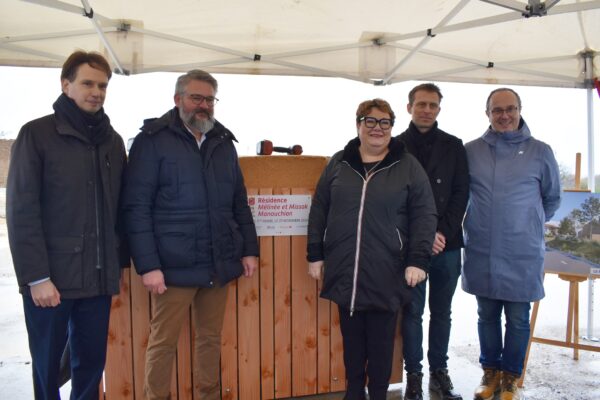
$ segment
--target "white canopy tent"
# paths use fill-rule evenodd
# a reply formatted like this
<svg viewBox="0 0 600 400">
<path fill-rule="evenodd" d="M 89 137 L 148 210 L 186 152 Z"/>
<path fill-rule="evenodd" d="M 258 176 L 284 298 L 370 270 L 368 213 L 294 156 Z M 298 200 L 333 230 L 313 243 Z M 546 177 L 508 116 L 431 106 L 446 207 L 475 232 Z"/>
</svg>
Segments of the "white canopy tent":
<svg viewBox="0 0 600 400">
<path fill-rule="evenodd" d="M 52 67 L 60 67 L 66 56 L 76 48 L 101 50 L 112 61 L 118 73 L 131 74 L 159 71 L 186 71 L 194 67 L 221 73 L 332 76 L 381 85 L 410 80 L 423 80 L 586 88 L 588 92 L 588 176 L 594 176 L 594 144 L 592 104 L 593 79 L 600 75 L 600 0 L 529 0 L 525 2 L 513 0 L 378 0 L 370 2 L 355 0 L 174 0 L 3 0 L 0 4 L 0 65 Z"/>
<path fill-rule="evenodd" d="M 600 0 L 441 0 L 262 0 L 1 0 L 0 5 L 0 65 L 51 67 L 60 67 L 67 55 L 77 48 L 101 51 L 110 59 L 118 73 L 131 74 L 160 71 L 186 71 L 195 67 L 218 73 L 326 76 L 337 77 L 379 85 L 411 80 L 421 80 L 585 88 L 588 92 L 588 176 L 594 177 L 594 133 L 592 107 L 594 81 L 600 74 Z M 588 179 L 592 189 L 595 179 Z"/>
<path fill-rule="evenodd" d="M 378 0 L 368 3 L 356 0 L 226 0 L 222 1 L 174 0 L 167 2 L 160 0 L 3 0 L 0 6 L 0 65 L 59 67 L 73 48 L 96 49 L 106 53 L 120 73 L 141 73 L 155 71 L 184 71 L 197 67 L 221 73 L 332 76 L 379 84 L 386 84 L 409 80 L 424 80 L 511 84 L 583 88 L 591 85 L 585 80 L 598 75 L 600 66 L 600 0 L 528 1 L 530 5 L 514 0 Z"/>
<path fill-rule="evenodd" d="M 587 91 L 588 117 L 588 187 L 594 192 L 594 161 L 593 90 L 600 73 L 600 0 L 374 0 L 370 2 L 354 0 L 0 0 L 0 66 L 60 67 L 67 56 L 76 48 L 103 52 L 114 66 L 117 73 L 132 74 L 160 71 L 186 71 L 197 67 L 216 73 L 323 76 L 338 77 L 378 85 L 417 80 L 581 88 Z M 588 314 L 588 337 L 594 325 Z M 589 283 L 590 305 L 594 287 Z"/>
</svg>

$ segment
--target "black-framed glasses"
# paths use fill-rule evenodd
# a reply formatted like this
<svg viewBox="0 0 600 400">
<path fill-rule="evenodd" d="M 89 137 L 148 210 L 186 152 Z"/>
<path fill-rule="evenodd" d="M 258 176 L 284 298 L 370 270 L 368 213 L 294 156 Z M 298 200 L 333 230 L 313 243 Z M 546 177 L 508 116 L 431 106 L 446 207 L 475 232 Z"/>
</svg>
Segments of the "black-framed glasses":
<svg viewBox="0 0 600 400">
<path fill-rule="evenodd" d="M 214 106 L 219 100 L 219 99 L 213 96 L 205 96 L 197 94 L 189 94 L 188 97 L 192 103 L 196 105 L 201 105 L 204 101 L 209 106 Z"/>
<path fill-rule="evenodd" d="M 384 130 L 386 130 L 390 129 L 393 125 L 393 124 L 392 120 L 387 118 L 377 119 L 373 117 L 362 117 L 358 119 L 360 120 L 359 121 L 364 123 L 367 128 L 375 128 L 378 123 L 380 127 L 380 128 Z"/>
<path fill-rule="evenodd" d="M 493 116 L 498 117 L 505 113 L 509 115 L 514 115 L 519 109 L 518 107 L 514 106 L 509 106 L 505 109 L 501 108 L 494 108 L 490 111 Z"/>
</svg>

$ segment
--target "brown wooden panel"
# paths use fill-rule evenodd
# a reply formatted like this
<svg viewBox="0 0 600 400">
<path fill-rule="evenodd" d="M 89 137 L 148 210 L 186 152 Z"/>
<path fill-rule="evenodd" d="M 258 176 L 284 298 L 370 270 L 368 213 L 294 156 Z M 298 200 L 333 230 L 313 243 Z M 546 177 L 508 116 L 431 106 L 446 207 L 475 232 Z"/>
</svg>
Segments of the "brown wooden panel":
<svg viewBox="0 0 600 400">
<path fill-rule="evenodd" d="M 262 399 L 271 399 L 275 398 L 275 391 L 274 376 L 275 372 L 274 357 L 274 272 L 273 237 L 260 237 L 260 266 L 259 270 L 260 284 L 260 315 L 261 335 L 260 339 L 261 359 L 261 395 Z M 259 189 L 259 193 L 263 195 L 269 195 L 273 192 L 271 188 Z"/>
<path fill-rule="evenodd" d="M 259 272 L 255 278 L 231 284 L 228 296 L 222 337 L 221 374 L 223 399 L 258 398 L 268 399 L 343 390 L 345 386 L 343 370 L 341 338 L 336 307 L 323 300 L 318 300 L 317 284 L 306 274 L 307 264 L 305 260 L 306 237 L 260 238 L 262 255 Z M 256 157 L 250 160 L 240 161 L 248 187 L 273 187 L 273 194 L 290 194 L 289 184 L 303 189 L 294 190 L 294 194 L 308 193 L 313 190 L 319 175 L 328 160 L 324 157 Z M 112 327 L 118 320 L 121 326 L 114 335 L 120 337 L 130 331 L 130 398 L 143 399 L 144 362 L 150 328 L 151 299 L 135 271 L 130 271 L 131 312 L 124 315 L 119 312 L 121 301 L 111 317 Z M 188 320 L 182 328 L 171 386 L 172 399 L 185 400 L 192 397 L 193 377 L 193 327 Z M 124 377 L 119 368 L 125 364 L 111 355 L 106 369 L 120 379 Z M 124 389 L 109 375 L 106 379 L 107 400 L 114 400 L 108 394 Z M 127 357 L 127 350 L 117 352 L 114 348 L 108 351 L 115 353 L 120 357 Z M 292 303 L 296 303 L 301 309 L 292 313 Z M 271 189 L 261 189 L 261 194 L 271 194 Z M 261 184 L 252 185 L 253 179 Z"/>
<path fill-rule="evenodd" d="M 317 393 L 317 285 L 315 280 L 308 275 L 307 270 L 306 252 L 307 240 L 306 236 L 292 236 L 291 251 L 292 313 L 292 390 L 293 396 L 303 396 Z M 292 194 L 309 194 L 307 189 L 292 189 Z"/>
<path fill-rule="evenodd" d="M 318 393 L 328 393 L 331 389 L 330 369 L 331 323 L 330 301 L 320 298 L 317 301 L 317 313 L 318 335 L 317 334 L 318 345 L 317 352 L 318 356 L 317 360 L 318 374 L 318 385 L 317 389 Z M 318 288 L 317 293 L 320 293 L 322 283 L 321 279 L 317 284 Z"/>
<path fill-rule="evenodd" d="M 318 156 L 261 156 L 239 157 L 240 166 L 243 172 L 246 187 L 253 188 L 267 187 L 278 188 L 288 188 L 291 186 L 304 188 L 314 190 L 320 176 L 328 161 L 328 157 Z"/>
<path fill-rule="evenodd" d="M 125 268 L 122 272 L 122 278 L 120 284 L 120 293 L 112 298 L 111 312 L 109 326 L 107 348 L 107 363 L 112 367 L 106 368 L 104 379 L 106 383 L 105 396 L 107 400 L 128 399 L 133 399 L 134 391 L 132 353 L 132 342 L 130 318 L 130 270 Z"/>
<path fill-rule="evenodd" d="M 392 373 L 390 379 L 390 383 L 397 383 L 402 382 L 403 370 L 403 364 L 402 341 L 400 323 L 396 323 L 396 332 L 394 340 L 394 346 L 392 368 Z"/>
<path fill-rule="evenodd" d="M 141 278 L 132 267 L 131 270 L 131 283 L 130 287 L 131 291 L 131 321 L 133 364 L 133 371 L 135 398 L 138 400 L 143 399 L 144 371 L 145 367 L 145 355 L 147 347 L 150 330 L 150 296 L 148 290 L 143 286 Z"/>
<path fill-rule="evenodd" d="M 259 270 L 252 277 L 248 278 L 243 276 L 238 279 L 238 327 L 239 331 L 238 340 L 238 369 L 239 400 L 256 400 L 260 399 L 261 370 L 260 359 L 260 312 L 259 297 L 260 287 Z M 254 195 L 258 194 L 258 189 L 248 189 L 248 195 Z"/>
<path fill-rule="evenodd" d="M 331 391 L 342 391 L 346 389 L 345 374 L 345 369 L 343 361 L 343 344 L 340 327 L 340 323 L 338 307 L 336 304 L 330 302 L 331 306 L 331 353 Z"/>
<path fill-rule="evenodd" d="M 237 337 L 238 333 L 237 326 L 237 280 L 229 283 L 227 302 L 221 339 L 221 378 L 222 400 L 234 400 L 238 399 L 238 376 Z"/>
<path fill-rule="evenodd" d="M 292 396 L 291 334 L 291 279 L 290 272 L 291 262 L 290 258 L 291 250 L 291 240 L 289 236 L 279 236 L 274 238 L 274 351 L 275 373 L 275 398 L 286 398 Z M 289 189 L 275 189 L 273 194 L 290 194 Z"/>
<path fill-rule="evenodd" d="M 178 400 L 192 400 L 192 364 L 193 348 L 191 345 L 191 308 L 187 314 L 183 322 L 178 341 L 177 352 L 177 378 Z"/>
</svg>

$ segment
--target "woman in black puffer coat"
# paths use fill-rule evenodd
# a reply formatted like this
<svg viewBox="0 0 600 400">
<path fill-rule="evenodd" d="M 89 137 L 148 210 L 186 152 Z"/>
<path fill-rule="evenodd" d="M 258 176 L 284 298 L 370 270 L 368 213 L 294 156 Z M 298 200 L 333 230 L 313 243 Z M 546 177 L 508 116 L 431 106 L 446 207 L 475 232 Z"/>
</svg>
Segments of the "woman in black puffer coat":
<svg viewBox="0 0 600 400">
<path fill-rule="evenodd" d="M 364 387 L 367 375 L 369 379 L 368 391 L 371 400 L 385 399 L 391 372 L 394 334 L 399 309 L 410 299 L 410 289 L 426 278 L 437 221 L 435 204 L 427 175 L 416 159 L 405 151 L 403 143 L 391 136 L 395 116 L 388 103 L 380 98 L 360 103 L 356 115 L 358 137 L 351 140 L 344 149 L 333 156 L 319 180 L 310 211 L 308 231 L 308 248 L 309 274 L 318 280 L 324 275 L 321 296 L 338 304 L 343 338 L 347 385 L 346 400 L 365 399 Z"/>
</svg>

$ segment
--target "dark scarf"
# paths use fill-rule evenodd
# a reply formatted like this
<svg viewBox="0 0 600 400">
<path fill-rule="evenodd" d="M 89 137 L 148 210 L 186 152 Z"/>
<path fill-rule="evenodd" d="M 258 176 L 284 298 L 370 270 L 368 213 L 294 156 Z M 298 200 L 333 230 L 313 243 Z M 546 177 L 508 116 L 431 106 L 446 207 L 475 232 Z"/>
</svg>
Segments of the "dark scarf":
<svg viewBox="0 0 600 400">
<path fill-rule="evenodd" d="M 416 151 L 415 156 L 423 167 L 427 166 L 430 158 L 433 146 L 437 138 L 437 122 L 435 122 L 431 129 L 425 133 L 421 133 L 414 124 L 415 123 L 411 122 L 407 131 L 407 138 L 410 142 Z"/>
<path fill-rule="evenodd" d="M 63 92 L 54 103 L 53 107 L 58 118 L 65 121 L 78 132 L 87 137 L 92 144 L 99 144 L 105 139 L 109 132 L 110 125 L 110 121 L 108 117 L 104 112 L 103 108 L 94 114 L 90 114 L 80 109 L 74 101 L 66 95 Z"/>
</svg>

